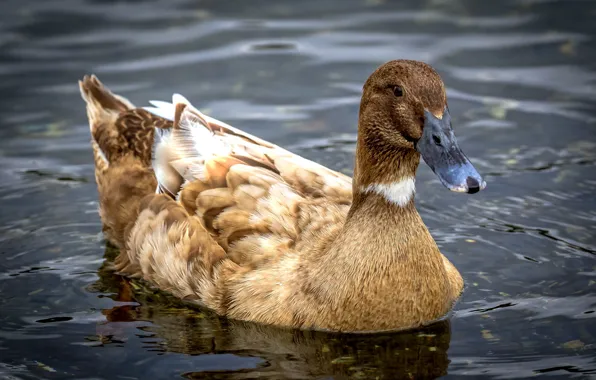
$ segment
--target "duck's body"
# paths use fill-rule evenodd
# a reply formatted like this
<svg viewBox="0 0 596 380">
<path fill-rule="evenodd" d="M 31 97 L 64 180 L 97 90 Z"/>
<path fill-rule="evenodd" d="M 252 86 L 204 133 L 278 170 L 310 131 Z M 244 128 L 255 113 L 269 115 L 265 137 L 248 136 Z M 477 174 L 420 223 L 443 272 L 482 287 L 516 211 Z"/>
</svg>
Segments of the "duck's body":
<svg viewBox="0 0 596 380">
<path fill-rule="evenodd" d="M 101 216 L 108 239 L 121 249 L 114 268 L 125 275 L 143 278 L 161 289 L 214 310 L 219 314 L 237 319 L 302 328 L 313 328 L 346 331 L 374 331 L 415 327 L 440 318 L 448 312 L 462 291 L 463 281 L 457 270 L 441 253 L 414 206 L 414 176 L 421 155 L 407 139 L 423 140 L 423 132 L 404 124 L 398 133 L 384 127 L 393 111 L 409 117 L 405 104 L 398 103 L 387 115 L 379 80 L 385 77 L 380 68 L 367 83 L 361 106 L 356 166 L 354 180 L 202 114 L 180 96 L 175 95 L 172 104 L 154 101 L 155 109 L 136 108 L 127 101 L 110 93 L 95 77 L 86 77 L 80 84 L 87 107 L 94 147 Z M 438 98 L 415 99 L 439 119 L 444 115 L 445 103 L 443 83 L 414 83 L 419 71 L 435 82 L 439 76 L 426 65 L 410 61 L 393 61 L 401 84 L 414 90 L 438 85 L 439 90 L 427 92 Z M 398 72 L 404 67 L 414 70 L 412 75 Z M 399 133 L 400 139 L 387 134 Z"/>
</svg>

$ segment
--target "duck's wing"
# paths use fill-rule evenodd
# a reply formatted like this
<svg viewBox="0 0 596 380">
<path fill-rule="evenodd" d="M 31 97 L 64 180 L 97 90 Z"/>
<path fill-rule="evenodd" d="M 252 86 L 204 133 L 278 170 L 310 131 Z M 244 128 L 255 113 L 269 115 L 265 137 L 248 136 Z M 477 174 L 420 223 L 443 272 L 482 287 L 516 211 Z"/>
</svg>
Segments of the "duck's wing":
<svg viewBox="0 0 596 380">
<path fill-rule="evenodd" d="M 141 277 L 154 285 L 179 297 L 202 303 L 221 314 L 227 314 L 234 297 L 228 293 L 230 281 L 244 281 L 253 268 L 285 256 L 290 259 L 308 248 L 325 243 L 344 222 L 351 198 L 351 187 L 349 178 L 202 114 L 180 96 L 175 96 L 172 103 L 154 102 L 154 107 L 147 110 L 136 108 L 125 99 L 112 93 L 94 76 L 86 76 L 80 83 L 81 94 L 86 101 L 95 159 L 100 211 L 106 237 L 121 250 L 112 264 L 114 269 L 128 276 Z M 275 283 L 276 275 L 252 281 L 266 294 Z M 282 277 L 286 272 L 280 268 L 276 273 Z M 268 316 L 271 307 L 262 307 Z M 252 304 L 267 302 L 251 300 Z"/>
<path fill-rule="evenodd" d="M 234 247 L 246 257 L 246 252 L 253 252 L 256 256 L 289 250 L 303 235 L 312 233 L 312 225 L 341 225 L 352 198 L 352 183 L 349 177 L 292 153 L 280 147 L 203 114 L 180 95 L 174 95 L 172 103 L 152 101 L 153 107 L 144 108 L 157 115 L 173 121 L 173 128 L 159 131 L 156 135 L 153 159 L 153 167 L 159 184 L 157 190 L 179 200 L 189 214 L 198 216 L 204 226 L 228 254 L 233 254 Z"/>
<path fill-rule="evenodd" d="M 308 198 L 326 198 L 342 204 L 350 204 L 352 195 L 351 178 L 286 150 L 278 146 L 229 125 L 202 113 L 194 107 L 181 95 L 175 94 L 171 103 L 159 101 L 152 101 L 153 107 L 145 107 L 146 110 L 173 122 L 175 128 L 158 130 L 156 136 L 153 165 L 161 190 L 172 195 L 176 195 L 184 183 L 198 180 L 209 183 L 212 177 L 221 177 L 227 175 L 229 169 L 235 165 L 242 165 L 254 168 L 265 169 L 265 173 L 279 176 L 278 181 L 288 186 L 299 194 Z M 215 181 L 213 187 L 220 187 L 224 183 Z"/>
</svg>

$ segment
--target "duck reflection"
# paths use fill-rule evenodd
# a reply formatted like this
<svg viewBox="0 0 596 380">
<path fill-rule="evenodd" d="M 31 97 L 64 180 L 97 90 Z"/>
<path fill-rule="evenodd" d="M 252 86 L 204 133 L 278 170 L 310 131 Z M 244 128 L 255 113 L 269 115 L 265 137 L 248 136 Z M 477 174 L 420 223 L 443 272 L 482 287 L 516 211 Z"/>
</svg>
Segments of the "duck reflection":
<svg viewBox="0 0 596 380">
<path fill-rule="evenodd" d="M 102 311 L 108 322 L 98 326 L 98 335 L 118 335 L 119 322 L 151 322 L 150 327 L 140 327 L 151 334 L 147 347 L 152 351 L 164 351 L 192 355 L 219 354 L 229 353 L 234 355 L 258 357 L 266 363 L 256 370 L 251 370 L 186 373 L 183 377 L 192 378 L 242 379 L 259 377 L 265 379 L 330 377 L 334 378 L 393 379 L 423 379 L 439 377 L 446 374 L 449 361 L 447 353 L 450 341 L 450 326 L 448 320 L 438 322 L 425 328 L 412 331 L 378 334 L 344 334 L 315 331 L 298 331 L 221 318 L 209 311 L 191 307 L 174 298 L 149 288 L 141 283 L 118 276 L 103 267 L 99 272 L 100 280 L 93 287 L 95 291 L 114 293 L 113 299 L 120 302 L 137 303 L 118 306 Z M 159 344 L 154 343 L 157 337 Z"/>
</svg>

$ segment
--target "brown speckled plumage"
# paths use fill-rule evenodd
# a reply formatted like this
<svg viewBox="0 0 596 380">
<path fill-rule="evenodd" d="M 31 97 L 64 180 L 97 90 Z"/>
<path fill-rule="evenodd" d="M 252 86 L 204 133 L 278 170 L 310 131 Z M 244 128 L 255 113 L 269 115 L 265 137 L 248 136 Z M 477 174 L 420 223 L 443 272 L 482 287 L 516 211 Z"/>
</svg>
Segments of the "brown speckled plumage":
<svg viewBox="0 0 596 380">
<path fill-rule="evenodd" d="M 456 269 L 440 252 L 411 201 L 403 207 L 392 204 L 379 195 L 362 191 L 365 186 L 393 182 L 414 176 L 420 158 L 410 141 L 422 132 L 421 116 L 424 106 L 439 117 L 447 102 L 441 78 L 427 65 L 413 61 L 392 61 L 378 69 L 365 84 L 360 111 L 358 143 L 354 181 L 344 175 L 299 157 L 281 148 L 212 119 L 207 120 L 190 105 L 177 104 L 173 123 L 134 106 L 109 92 L 95 77 L 85 77 L 79 85 L 87 106 L 93 143 L 101 214 L 108 239 L 121 249 L 113 268 L 126 275 L 141 278 L 179 297 L 199 303 L 231 318 L 287 326 L 348 331 L 390 330 L 418 326 L 439 318 L 448 312 L 462 290 L 463 281 Z M 175 149 L 175 137 L 185 123 L 191 123 L 193 128 L 203 128 L 232 146 L 231 151 L 196 157 Z M 158 183 L 151 161 L 155 127 L 169 131 L 173 136 L 160 152 L 165 159 L 153 163 L 171 194 L 155 194 Z M 390 88 L 401 85 L 406 95 L 397 99 Z"/>
</svg>

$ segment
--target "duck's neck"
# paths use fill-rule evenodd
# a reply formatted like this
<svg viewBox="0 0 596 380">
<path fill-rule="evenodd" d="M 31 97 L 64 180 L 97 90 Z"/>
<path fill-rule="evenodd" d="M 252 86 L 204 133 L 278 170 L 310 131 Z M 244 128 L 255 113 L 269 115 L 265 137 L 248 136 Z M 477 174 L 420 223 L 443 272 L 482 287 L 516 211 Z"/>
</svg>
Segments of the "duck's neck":
<svg viewBox="0 0 596 380">
<path fill-rule="evenodd" d="M 347 258 L 351 265 L 372 265 L 378 268 L 404 258 L 409 258 L 412 263 L 432 257 L 436 260 L 441 260 L 440 253 L 434 240 L 423 222 L 414 205 L 415 187 L 415 175 L 420 159 L 419 153 L 413 149 L 405 147 L 401 149 L 394 146 L 385 146 L 383 141 L 376 140 L 374 134 L 367 133 L 366 125 L 361 125 L 358 137 L 353 185 L 353 201 L 343 230 L 338 237 L 336 247 L 346 246 L 350 240 L 357 241 L 360 247 L 359 253 Z"/>
<path fill-rule="evenodd" d="M 374 145 L 367 141 L 366 134 L 360 133 L 358 140 L 353 185 L 353 201 L 343 230 L 339 235 L 335 245 L 338 255 L 346 254 L 342 248 L 354 241 L 361 247 L 358 254 L 349 254 L 345 261 L 349 261 L 351 265 L 377 265 L 376 259 L 383 265 L 398 257 L 412 256 L 413 259 L 420 259 L 421 255 L 440 255 L 437 246 L 414 206 L 415 184 L 415 174 L 420 158 L 419 153 L 412 149 L 405 148 L 402 150 L 381 146 L 378 141 L 374 141 Z"/>
<path fill-rule="evenodd" d="M 418 260 L 421 256 L 439 253 L 434 241 L 416 209 L 414 202 L 415 194 L 415 174 L 419 160 L 419 154 L 412 150 L 397 151 L 393 150 L 385 155 L 383 151 L 371 152 L 365 144 L 359 139 L 356 158 L 355 172 L 353 182 L 353 200 L 342 235 L 347 239 L 356 237 L 362 247 L 359 254 L 349 258 L 356 265 L 361 265 L 365 262 L 376 266 L 388 264 L 398 257 L 410 257 Z"/>
<path fill-rule="evenodd" d="M 407 211 L 416 212 L 413 206 L 415 191 L 415 175 L 420 159 L 420 155 L 417 151 L 405 147 L 401 148 L 390 145 L 382 140 L 375 139 L 374 134 L 368 132 L 365 127 L 361 127 L 358 137 L 353 182 L 353 203 L 349 213 L 350 217 L 362 207 L 367 199 L 374 195 L 379 196 L 389 204 L 384 205 L 387 210 L 391 210 L 397 207 L 396 211 L 401 208 Z"/>
</svg>

